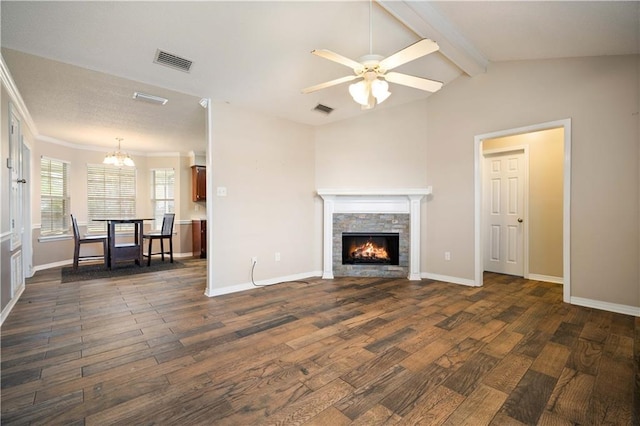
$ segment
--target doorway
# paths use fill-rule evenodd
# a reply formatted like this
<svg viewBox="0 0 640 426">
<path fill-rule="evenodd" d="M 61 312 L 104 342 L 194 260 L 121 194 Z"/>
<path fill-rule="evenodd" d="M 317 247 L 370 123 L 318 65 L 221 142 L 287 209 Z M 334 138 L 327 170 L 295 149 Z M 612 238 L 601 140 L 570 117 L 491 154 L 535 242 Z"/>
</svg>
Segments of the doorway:
<svg viewBox="0 0 640 426">
<path fill-rule="evenodd" d="M 483 181 L 486 166 L 484 158 L 486 149 L 496 148 L 491 141 L 500 138 L 515 138 L 519 135 L 525 136 L 539 132 L 555 129 L 555 133 L 559 134 L 561 150 L 558 160 L 561 164 L 560 177 L 561 182 L 560 207 L 558 204 L 558 235 L 557 240 L 558 252 L 557 261 L 561 264 L 556 268 L 558 277 L 539 275 L 534 278 L 563 284 L 563 300 L 568 303 L 570 296 L 570 183 L 571 159 L 570 151 L 571 143 L 571 119 L 566 119 L 518 128 L 510 129 L 479 135 L 475 137 L 475 232 L 475 285 L 481 286 L 483 281 L 484 260 L 489 248 L 486 241 L 487 233 L 483 232 L 484 216 L 482 207 L 486 196 Z M 522 226 L 523 240 L 530 225 L 526 196 L 523 217 L 514 215 L 515 219 L 523 219 Z M 524 241 L 523 255 L 524 269 L 522 276 L 528 277 L 528 257 L 525 253 L 529 246 L 529 241 Z M 512 235 L 516 235 L 517 228 L 512 228 Z M 532 229 L 532 238 L 536 235 Z M 544 210 L 540 205 L 538 210 Z M 533 217 L 531 222 L 536 222 Z M 530 249 L 535 252 L 534 247 Z"/>
</svg>

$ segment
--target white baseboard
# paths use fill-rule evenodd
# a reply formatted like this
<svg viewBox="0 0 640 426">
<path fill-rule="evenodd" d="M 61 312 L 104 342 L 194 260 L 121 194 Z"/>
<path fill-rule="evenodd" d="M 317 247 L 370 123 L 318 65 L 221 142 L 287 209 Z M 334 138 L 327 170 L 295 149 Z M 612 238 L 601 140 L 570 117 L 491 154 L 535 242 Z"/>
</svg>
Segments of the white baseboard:
<svg viewBox="0 0 640 426">
<path fill-rule="evenodd" d="M 539 274 L 529 274 L 528 278 L 527 279 L 552 283 L 563 285 L 563 277 L 559 277 L 543 275 Z"/>
<path fill-rule="evenodd" d="M 302 280 L 308 278 L 322 277 L 322 271 L 313 271 L 315 272 L 310 272 L 291 275 L 264 280 L 256 281 L 255 285 L 251 282 L 239 284 L 232 286 L 216 288 L 211 291 L 207 288 L 205 295 L 209 297 L 213 297 L 257 288 L 260 286 L 268 286 L 293 281 Z"/>
<path fill-rule="evenodd" d="M 5 307 L 2 311 L 0 315 L 0 326 L 3 326 L 2 325 L 17 302 L 21 296 L 25 289 L 25 287 L 24 282 L 17 290 L 16 294 L 14 296 Z"/>
<path fill-rule="evenodd" d="M 38 265 L 33 268 L 33 273 L 43 270 L 70 265 L 73 263 L 73 259 L 69 259 L 61 261 L 47 264 Z M 178 258 L 193 257 L 193 252 L 187 252 L 185 253 L 174 253 L 174 258 Z"/>
<path fill-rule="evenodd" d="M 73 264 L 73 259 L 69 259 L 67 260 L 50 263 L 48 264 L 38 265 L 33 268 L 34 273 L 40 271 L 57 267 L 59 267 Z"/>
<path fill-rule="evenodd" d="M 474 279 L 468 279 L 457 277 L 448 276 L 437 274 L 430 273 L 426 272 L 422 272 L 420 277 L 424 278 L 444 282 L 468 286 L 476 286 Z"/>
<path fill-rule="evenodd" d="M 569 303 L 585 307 L 593 308 L 632 316 L 640 317 L 640 307 L 637 307 L 606 302 L 596 300 L 577 297 L 571 297 Z"/>
</svg>

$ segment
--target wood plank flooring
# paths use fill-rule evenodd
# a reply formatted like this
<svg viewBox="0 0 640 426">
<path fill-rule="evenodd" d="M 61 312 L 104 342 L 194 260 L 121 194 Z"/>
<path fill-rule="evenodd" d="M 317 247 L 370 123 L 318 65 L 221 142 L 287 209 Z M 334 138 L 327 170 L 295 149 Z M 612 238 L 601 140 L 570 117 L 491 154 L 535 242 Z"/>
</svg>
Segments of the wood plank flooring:
<svg viewBox="0 0 640 426">
<path fill-rule="evenodd" d="M 484 287 L 474 288 L 426 280 L 414 283 L 403 279 L 347 278 L 286 283 L 213 298 L 205 298 L 205 260 L 188 260 L 189 268 L 111 279 L 60 283 L 60 269 L 44 270 L 28 281 L 26 290 L 1 329 L 1 424 L 130 425 L 152 424 L 207 425 L 301 424 L 308 425 L 506 425 L 637 424 L 640 377 L 637 366 L 640 322 L 638 318 L 563 304 L 561 286 L 487 273 Z"/>
</svg>

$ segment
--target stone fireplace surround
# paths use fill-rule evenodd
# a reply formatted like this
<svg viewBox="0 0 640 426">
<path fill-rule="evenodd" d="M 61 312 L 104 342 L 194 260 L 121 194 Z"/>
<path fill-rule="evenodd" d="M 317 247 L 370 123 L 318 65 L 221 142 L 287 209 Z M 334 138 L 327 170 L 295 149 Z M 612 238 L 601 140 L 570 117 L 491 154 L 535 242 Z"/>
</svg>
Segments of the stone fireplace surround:
<svg viewBox="0 0 640 426">
<path fill-rule="evenodd" d="M 420 237 L 421 201 L 423 197 L 431 193 L 431 187 L 425 188 L 395 189 L 318 189 L 317 193 L 323 200 L 323 279 L 334 279 L 334 214 L 362 214 L 409 215 L 409 229 L 408 280 L 421 280 L 420 261 Z"/>
</svg>

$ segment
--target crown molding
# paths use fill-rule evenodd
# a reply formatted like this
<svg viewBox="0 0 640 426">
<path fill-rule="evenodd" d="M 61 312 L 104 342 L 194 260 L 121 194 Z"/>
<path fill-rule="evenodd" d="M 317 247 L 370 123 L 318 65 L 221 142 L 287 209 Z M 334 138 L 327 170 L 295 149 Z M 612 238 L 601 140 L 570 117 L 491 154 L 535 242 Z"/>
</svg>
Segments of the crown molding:
<svg viewBox="0 0 640 426">
<path fill-rule="evenodd" d="M 26 124 L 33 135 L 37 137 L 38 133 L 37 128 L 16 85 L 6 64 L 2 55 L 0 53 L 0 79 L 5 87 L 16 110 Z"/>
</svg>

